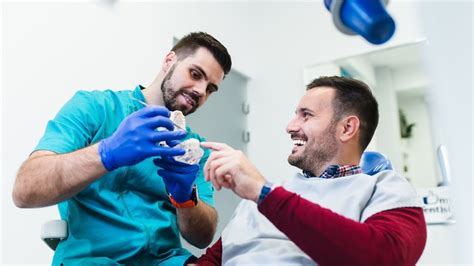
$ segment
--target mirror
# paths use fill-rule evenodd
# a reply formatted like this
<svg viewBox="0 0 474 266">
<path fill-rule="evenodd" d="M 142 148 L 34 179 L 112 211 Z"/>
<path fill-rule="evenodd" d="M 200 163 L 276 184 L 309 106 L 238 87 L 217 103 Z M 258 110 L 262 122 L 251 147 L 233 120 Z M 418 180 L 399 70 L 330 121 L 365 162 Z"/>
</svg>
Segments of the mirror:
<svg viewBox="0 0 474 266">
<path fill-rule="evenodd" d="M 416 187 L 436 187 L 441 180 L 436 157 L 436 149 L 434 145 L 432 134 L 433 130 L 430 124 L 429 107 L 427 103 L 426 91 L 430 85 L 422 63 L 422 54 L 428 42 L 425 40 L 383 49 L 367 53 L 339 59 L 330 62 L 312 65 L 304 68 L 304 83 L 309 84 L 315 77 L 327 75 L 340 75 L 355 78 L 363 81 L 369 85 L 379 104 L 379 111 L 380 115 L 379 124 L 374 137 L 366 150 L 375 150 L 388 156 L 395 170 L 403 175 Z"/>
</svg>

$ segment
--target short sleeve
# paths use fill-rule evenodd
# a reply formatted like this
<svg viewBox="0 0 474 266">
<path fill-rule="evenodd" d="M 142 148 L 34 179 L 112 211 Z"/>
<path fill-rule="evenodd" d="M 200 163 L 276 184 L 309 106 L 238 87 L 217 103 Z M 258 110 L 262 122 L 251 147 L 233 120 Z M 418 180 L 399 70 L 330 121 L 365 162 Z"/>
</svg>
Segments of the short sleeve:
<svg viewBox="0 0 474 266">
<path fill-rule="evenodd" d="M 93 92 L 83 91 L 78 91 L 60 110 L 54 118 L 47 123 L 46 129 L 44 134 L 35 148 L 35 150 L 48 150 L 57 153 L 65 153 L 74 151 L 90 145 L 94 135 L 97 131 L 100 125 L 100 112 L 98 112 L 97 101 Z"/>
</svg>

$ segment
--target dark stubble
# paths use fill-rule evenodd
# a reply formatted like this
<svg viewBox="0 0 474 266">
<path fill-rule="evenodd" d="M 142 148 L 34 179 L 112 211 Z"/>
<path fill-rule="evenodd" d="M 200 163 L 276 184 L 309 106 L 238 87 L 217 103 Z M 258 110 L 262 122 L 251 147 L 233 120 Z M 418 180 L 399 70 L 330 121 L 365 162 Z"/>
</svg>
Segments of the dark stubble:
<svg viewBox="0 0 474 266">
<path fill-rule="evenodd" d="M 334 158 L 338 148 L 336 138 L 336 129 L 337 121 L 332 121 L 328 128 L 322 133 L 322 137 L 305 144 L 305 147 L 302 153 L 298 155 L 294 155 L 290 154 L 288 158 L 288 162 L 292 165 L 301 169 L 305 171 L 308 171 L 314 174 L 319 174 L 324 170 L 323 167 Z"/>
<path fill-rule="evenodd" d="M 165 106 L 167 108 L 172 111 L 177 110 L 178 110 L 182 111 L 184 115 L 187 115 L 192 113 L 196 111 L 197 107 L 197 103 L 191 110 L 187 111 L 183 110 L 184 108 L 179 106 L 177 99 L 178 96 L 184 92 L 184 90 L 182 89 L 174 90 L 172 86 L 170 81 L 175 69 L 176 65 L 173 65 L 169 72 L 165 76 L 161 85 L 161 89 Z"/>
</svg>

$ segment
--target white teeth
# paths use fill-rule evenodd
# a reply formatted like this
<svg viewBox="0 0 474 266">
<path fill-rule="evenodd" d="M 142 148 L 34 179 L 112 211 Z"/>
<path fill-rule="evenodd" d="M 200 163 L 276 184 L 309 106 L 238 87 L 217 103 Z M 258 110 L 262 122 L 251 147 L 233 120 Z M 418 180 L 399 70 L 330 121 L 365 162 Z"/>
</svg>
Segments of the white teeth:
<svg viewBox="0 0 474 266">
<path fill-rule="evenodd" d="M 185 98 L 186 102 L 192 106 L 194 106 L 194 101 L 192 100 L 191 99 L 189 96 L 183 93 L 183 97 Z"/>
<path fill-rule="evenodd" d="M 306 144 L 306 141 L 300 140 L 293 140 L 293 145 L 300 146 L 302 146 Z"/>
</svg>

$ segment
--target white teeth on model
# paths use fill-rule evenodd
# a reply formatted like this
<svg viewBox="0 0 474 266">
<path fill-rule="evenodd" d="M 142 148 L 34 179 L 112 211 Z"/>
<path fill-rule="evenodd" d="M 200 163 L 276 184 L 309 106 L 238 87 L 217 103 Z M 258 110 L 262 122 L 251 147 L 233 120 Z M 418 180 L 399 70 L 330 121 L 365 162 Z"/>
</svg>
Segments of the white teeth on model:
<svg viewBox="0 0 474 266">
<path fill-rule="evenodd" d="M 304 146 L 302 145 L 306 144 L 306 141 L 300 140 L 293 140 L 293 145 L 300 146 Z"/>
</svg>

